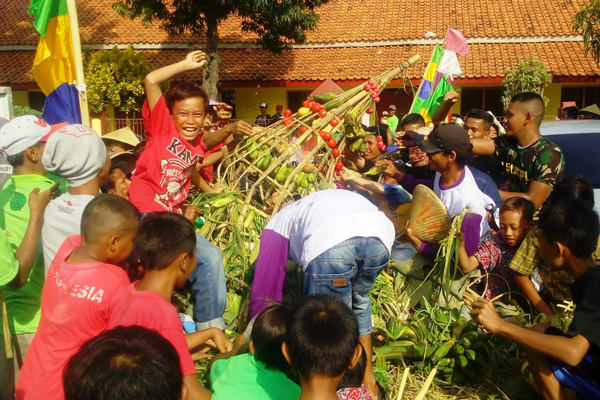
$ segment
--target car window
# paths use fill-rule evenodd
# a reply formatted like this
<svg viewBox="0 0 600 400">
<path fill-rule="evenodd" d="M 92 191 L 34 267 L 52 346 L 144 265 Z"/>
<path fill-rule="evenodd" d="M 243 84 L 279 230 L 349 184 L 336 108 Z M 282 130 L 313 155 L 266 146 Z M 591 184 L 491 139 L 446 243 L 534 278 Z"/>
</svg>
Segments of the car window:
<svg viewBox="0 0 600 400">
<path fill-rule="evenodd" d="M 581 175 L 588 179 L 592 184 L 596 188 L 600 187 L 600 133 L 588 133 L 584 134 L 568 134 L 546 135 L 547 139 L 558 145 L 563 152 L 565 159 L 565 170 L 563 176 L 563 180 L 568 179 L 577 175 Z"/>
</svg>

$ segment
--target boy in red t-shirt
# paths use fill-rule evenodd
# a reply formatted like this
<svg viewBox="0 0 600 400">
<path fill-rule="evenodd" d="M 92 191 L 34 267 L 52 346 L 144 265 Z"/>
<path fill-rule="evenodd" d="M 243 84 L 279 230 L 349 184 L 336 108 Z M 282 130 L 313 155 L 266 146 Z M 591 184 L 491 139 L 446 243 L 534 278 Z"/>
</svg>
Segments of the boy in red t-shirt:
<svg viewBox="0 0 600 400">
<path fill-rule="evenodd" d="M 116 195 L 100 194 L 88 203 L 83 213 L 81 223 L 81 235 L 74 235 L 64 241 L 51 264 L 42 294 L 40 324 L 24 362 L 17 385 L 17 399 L 63 399 L 62 372 L 69 359 L 85 341 L 105 330 L 111 313 L 120 295 L 130 282 L 125 270 L 117 266 L 127 259 L 132 250 L 140 215 L 138 210 L 126 200 Z"/>
<path fill-rule="evenodd" d="M 157 331 L 172 343 L 179 354 L 185 383 L 189 392 L 189 399 L 210 399 L 210 392 L 201 385 L 196 375 L 196 371 L 190 352 L 199 351 L 198 357 L 202 357 L 202 352 L 199 348 L 211 339 L 220 351 L 230 351 L 233 346 L 225 334 L 218 328 L 210 328 L 185 335 L 175 307 L 170 303 L 173 290 L 182 287 L 196 266 L 196 256 L 195 251 L 196 243 L 194 226 L 181 215 L 167 212 L 155 212 L 144 217 L 138 231 L 135 248 L 145 271 L 143 279 L 132 284 L 123 292 L 111 316 L 108 327 L 138 325 Z"/>
<path fill-rule="evenodd" d="M 172 85 L 165 99 L 159 86 L 179 73 L 200 68 L 205 64 L 205 52 L 193 51 L 183 60 L 156 70 L 145 77 L 146 101 L 143 107 L 143 113 L 148 140 L 144 151 L 138 160 L 129 191 L 129 199 L 143 213 L 158 211 L 171 211 L 183 214 L 193 222 L 199 214 L 199 209 L 193 205 L 187 206 L 184 213 L 183 206 L 188 194 L 190 182 L 205 191 L 223 191 L 222 185 L 209 186 L 200 176 L 194 167 L 204 159 L 205 151 L 223 142 L 233 134 L 253 135 L 252 126 L 244 121 L 237 121 L 218 130 L 201 136 L 210 100 L 203 89 L 189 80 Z M 226 328 L 222 316 L 225 309 L 227 292 L 221 251 L 200 235 L 197 235 L 196 245 L 198 257 L 197 267 L 190 278 L 191 290 L 197 304 L 195 316 L 199 330 L 211 327 Z"/>
<path fill-rule="evenodd" d="M 160 86 L 179 73 L 204 67 L 205 52 L 193 51 L 183 60 L 156 70 L 148 74 L 145 79 L 146 101 L 143 107 L 143 113 L 148 140 L 144 151 L 136 163 L 136 171 L 133 176 L 129 194 L 130 201 L 138 207 L 141 212 L 168 211 L 183 213 L 183 204 L 187 197 L 191 182 L 204 191 L 218 191 L 224 188 L 220 186 L 211 187 L 203 180 L 194 168 L 197 163 L 202 161 L 206 151 L 222 142 L 234 133 L 253 135 L 252 127 L 244 121 L 238 121 L 206 135 L 198 137 L 203 131 L 205 118 L 209 108 L 209 98 L 204 90 L 192 82 L 184 81 L 172 86 L 165 99 L 162 94 Z"/>
</svg>

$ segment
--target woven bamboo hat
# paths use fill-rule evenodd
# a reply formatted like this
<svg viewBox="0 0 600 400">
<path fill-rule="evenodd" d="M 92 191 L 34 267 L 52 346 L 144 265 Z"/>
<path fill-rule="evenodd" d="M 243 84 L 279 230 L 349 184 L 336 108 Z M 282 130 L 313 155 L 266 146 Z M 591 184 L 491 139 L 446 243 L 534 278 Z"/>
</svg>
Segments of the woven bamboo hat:
<svg viewBox="0 0 600 400">
<path fill-rule="evenodd" d="M 140 141 L 132 130 L 128 127 L 125 127 L 118 130 L 106 134 L 101 137 L 103 140 L 107 140 L 120 142 L 128 145 L 134 147 L 141 142 Z"/>
<path fill-rule="evenodd" d="M 445 206 L 434 192 L 424 185 L 417 185 L 413 193 L 412 206 L 410 212 L 410 227 L 413 234 L 424 242 L 437 243 L 446 236 L 451 226 L 451 221 Z"/>
</svg>

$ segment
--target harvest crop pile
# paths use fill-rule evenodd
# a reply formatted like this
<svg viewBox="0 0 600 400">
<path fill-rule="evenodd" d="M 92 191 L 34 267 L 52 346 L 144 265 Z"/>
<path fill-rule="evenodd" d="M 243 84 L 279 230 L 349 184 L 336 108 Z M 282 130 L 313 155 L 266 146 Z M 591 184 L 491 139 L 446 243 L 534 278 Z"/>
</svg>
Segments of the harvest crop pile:
<svg viewBox="0 0 600 400">
<path fill-rule="evenodd" d="M 247 323 L 247 309 L 254 265 L 258 254 L 261 231 L 273 215 L 295 194 L 303 195 L 333 187 L 334 172 L 342 167 L 340 156 L 348 147 L 353 151 L 363 149 L 365 133 L 360 127 L 360 119 L 364 113 L 371 113 L 379 100 L 378 94 L 391 80 L 402 75 L 419 57 L 415 56 L 399 67 L 344 93 L 327 93 L 306 101 L 295 115 L 287 109 L 282 120 L 262 130 L 255 136 L 241 141 L 234 152 L 224 159 L 217 181 L 226 185 L 229 190 L 217 195 L 192 192 L 192 203 L 200 207 L 204 222 L 198 232 L 222 249 L 228 284 L 228 303 L 225 317 L 230 333 L 241 332 Z M 471 399 L 518 398 L 531 398 L 531 390 L 518 372 L 521 368 L 520 350 L 512 343 L 484 332 L 470 319 L 463 298 L 466 282 L 457 266 L 458 234 L 462 220 L 462 216 L 454 219 L 450 231 L 442 241 L 438 258 L 430 265 L 392 265 L 379 275 L 371 294 L 374 326 L 374 357 L 376 377 L 389 398 L 467 398 Z M 527 327 L 532 323 L 530 314 L 515 304 L 501 304 L 505 316 Z M 292 299 L 301 293 L 301 268 L 289 267 L 285 295 Z M 550 321 L 562 328 L 569 320 L 569 316 L 564 314 Z M 189 301 L 179 296 L 183 309 Z"/>
</svg>

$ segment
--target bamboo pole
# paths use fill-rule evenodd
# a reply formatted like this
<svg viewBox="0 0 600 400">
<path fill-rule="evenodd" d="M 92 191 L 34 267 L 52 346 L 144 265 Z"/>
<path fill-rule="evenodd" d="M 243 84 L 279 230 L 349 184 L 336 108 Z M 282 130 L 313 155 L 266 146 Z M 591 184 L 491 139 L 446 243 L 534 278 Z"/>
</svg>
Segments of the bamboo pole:
<svg viewBox="0 0 600 400">
<path fill-rule="evenodd" d="M 79 100 L 82 124 L 87 126 L 91 126 L 90 123 L 89 113 L 85 85 L 85 81 L 83 69 L 81 49 L 81 45 L 75 0 L 66 0 L 67 4 L 70 23 L 71 34 L 73 47 L 73 52 L 75 64 L 76 79 L 75 83 L 79 93 Z"/>
</svg>

